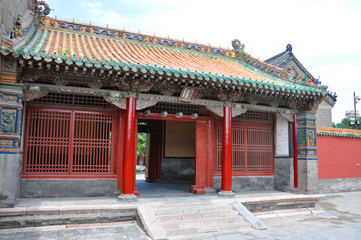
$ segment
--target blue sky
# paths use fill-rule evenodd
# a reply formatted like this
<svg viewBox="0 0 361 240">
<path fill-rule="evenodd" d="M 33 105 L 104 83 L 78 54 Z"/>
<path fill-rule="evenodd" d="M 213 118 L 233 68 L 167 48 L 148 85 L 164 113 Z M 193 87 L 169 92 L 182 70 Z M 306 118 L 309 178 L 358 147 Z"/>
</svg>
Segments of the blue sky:
<svg viewBox="0 0 361 240">
<path fill-rule="evenodd" d="M 231 48 L 231 41 L 236 38 L 245 44 L 245 51 L 257 58 L 264 60 L 285 50 L 287 43 L 293 44 L 293 52 L 300 62 L 316 77 L 320 76 L 322 83 L 328 85 L 330 90 L 337 93 L 338 99 L 333 111 L 333 122 L 340 122 L 344 115 L 345 110 L 353 110 L 353 92 L 361 96 L 361 35 L 359 25 L 361 21 L 361 0 L 275 0 L 271 1 L 267 0 L 248 1 L 238 0 L 131 0 L 81 0 L 77 1 L 61 0 L 47 0 L 53 10 L 51 16 L 63 19 L 76 21 L 136 31 L 146 34 L 150 34 L 206 44 Z M 361 101 L 356 108 L 361 111 Z"/>
</svg>

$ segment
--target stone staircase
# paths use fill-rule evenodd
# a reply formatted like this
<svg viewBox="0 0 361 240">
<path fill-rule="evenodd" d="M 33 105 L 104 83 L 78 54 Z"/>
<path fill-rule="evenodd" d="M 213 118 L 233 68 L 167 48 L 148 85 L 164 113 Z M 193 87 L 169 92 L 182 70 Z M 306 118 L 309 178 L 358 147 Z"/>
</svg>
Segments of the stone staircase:
<svg viewBox="0 0 361 240">
<path fill-rule="evenodd" d="M 50 239 L 78 239 L 77 236 L 89 236 L 85 239 L 149 239 L 148 235 L 153 239 L 195 239 L 212 238 L 215 233 L 231 231 L 244 232 L 250 231 L 252 225 L 252 229 L 263 230 L 268 228 L 261 223 L 260 219 L 299 214 L 311 214 L 319 212 L 318 204 L 318 197 L 294 195 L 290 196 L 267 196 L 242 199 L 228 199 L 198 200 L 192 199 L 180 202 L 172 201 L 103 204 L 95 205 L 75 205 L 71 203 L 61 206 L 36 206 L 8 208 L 0 208 L 0 239 L 25 239 L 29 240 Z M 139 228 L 144 228 L 145 232 Z"/>
<path fill-rule="evenodd" d="M 128 209 L 112 207 L 90 205 L 92 206 L 82 206 L 60 207 L 47 206 L 41 207 L 23 207 L 8 209 L 0 209 L 0 229 L 31 227 L 74 224 L 99 223 L 104 223 L 128 221 L 136 220 L 137 213 L 136 208 L 132 209 Z"/>
<path fill-rule="evenodd" d="M 231 231 L 245 231 L 250 230 L 251 226 L 243 217 L 238 214 L 238 211 L 234 210 L 232 205 L 225 203 L 215 203 L 204 201 L 206 202 L 174 203 L 170 203 L 163 206 L 156 206 L 152 208 L 156 218 L 163 228 L 168 239 L 199 239 L 209 237 L 212 237 L 211 233 Z"/>
<path fill-rule="evenodd" d="M 105 239 L 113 234 L 120 237 L 126 236 L 125 232 L 130 232 L 138 237 L 133 239 L 149 239 L 138 226 L 137 222 L 138 218 L 136 205 L 127 207 L 121 206 L 92 205 L 86 206 L 81 205 L 79 206 L 73 206 L 57 207 L 51 206 L 29 207 L 23 207 L 0 209 L 0 239 L 47 239 L 51 238 L 58 239 L 71 239 L 75 236 L 83 235 L 91 237 L 99 234 L 103 234 Z"/>
</svg>

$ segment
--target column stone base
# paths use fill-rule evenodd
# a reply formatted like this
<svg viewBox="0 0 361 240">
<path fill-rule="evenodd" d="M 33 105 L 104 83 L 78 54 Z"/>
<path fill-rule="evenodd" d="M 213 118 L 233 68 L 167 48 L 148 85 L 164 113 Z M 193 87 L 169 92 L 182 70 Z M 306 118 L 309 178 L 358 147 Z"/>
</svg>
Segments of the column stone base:
<svg viewBox="0 0 361 240">
<path fill-rule="evenodd" d="M 205 194 L 205 190 L 204 187 L 200 186 L 192 185 L 191 189 L 190 190 L 191 193 L 198 194 Z"/>
<path fill-rule="evenodd" d="M 235 197 L 235 193 L 231 191 L 221 191 L 218 193 L 218 197 L 225 198 L 231 198 Z"/>
<path fill-rule="evenodd" d="M 120 194 L 122 195 L 118 196 L 118 198 L 120 201 L 124 201 L 129 202 L 137 201 L 137 196 L 134 194 Z"/>
<path fill-rule="evenodd" d="M 298 188 L 301 194 L 317 194 L 319 193 L 319 189 L 318 168 L 318 161 L 316 160 L 299 160 L 298 163 Z"/>
<path fill-rule="evenodd" d="M 205 192 L 205 194 L 209 194 L 216 193 L 216 190 L 213 188 L 204 188 Z"/>
</svg>

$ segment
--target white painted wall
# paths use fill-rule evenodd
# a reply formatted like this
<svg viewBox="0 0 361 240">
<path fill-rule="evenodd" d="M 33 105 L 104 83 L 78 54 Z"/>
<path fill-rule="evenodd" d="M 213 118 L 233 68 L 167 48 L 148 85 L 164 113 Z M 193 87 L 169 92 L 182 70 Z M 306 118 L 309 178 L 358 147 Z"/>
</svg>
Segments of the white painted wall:
<svg viewBox="0 0 361 240">
<path fill-rule="evenodd" d="M 289 155 L 289 147 L 288 124 L 289 122 L 278 113 L 276 115 L 275 138 L 275 157 L 288 157 Z"/>
</svg>

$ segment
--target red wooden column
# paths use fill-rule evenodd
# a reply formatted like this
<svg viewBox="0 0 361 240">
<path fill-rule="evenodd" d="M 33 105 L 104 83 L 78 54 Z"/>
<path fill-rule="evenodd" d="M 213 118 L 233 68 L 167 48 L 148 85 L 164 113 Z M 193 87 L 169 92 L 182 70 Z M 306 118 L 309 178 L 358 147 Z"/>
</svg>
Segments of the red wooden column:
<svg viewBox="0 0 361 240">
<path fill-rule="evenodd" d="M 203 194 L 205 193 L 205 189 L 207 174 L 207 162 L 208 154 L 207 156 L 208 151 L 207 146 L 207 122 L 205 121 L 197 121 L 196 126 L 196 157 L 195 162 L 196 160 L 195 167 L 195 185 L 192 186 L 190 191 L 193 193 L 198 194 Z"/>
<path fill-rule="evenodd" d="M 121 190 L 122 183 L 123 179 L 122 173 L 123 165 L 123 151 L 124 143 L 123 124 L 123 112 L 118 112 L 118 116 L 117 118 L 118 120 L 116 125 L 117 127 L 116 139 L 117 139 L 116 143 L 117 145 L 115 149 L 116 154 L 115 161 L 115 170 L 117 177 L 117 190 Z"/>
<path fill-rule="evenodd" d="M 224 109 L 223 123 L 222 130 L 222 183 L 221 192 L 219 192 L 219 196 L 222 197 L 232 197 L 235 195 L 232 191 L 232 108 L 229 106 L 225 106 Z"/>
<path fill-rule="evenodd" d="M 154 126 L 151 130 L 150 137 L 151 138 L 150 145 L 149 153 L 148 170 L 148 174 L 146 177 L 146 181 L 149 182 L 153 182 L 158 179 L 160 179 L 161 159 L 162 151 L 162 147 L 163 125 L 163 121 L 154 121 Z"/>
<path fill-rule="evenodd" d="M 124 139 L 123 172 L 122 193 L 119 197 L 120 200 L 136 200 L 136 197 L 134 193 L 135 181 L 135 147 L 136 125 L 136 97 L 128 97 L 126 100 L 126 111 L 124 121 L 125 121 L 124 132 Z"/>
<path fill-rule="evenodd" d="M 207 167 L 206 174 L 206 182 L 205 191 L 211 192 L 215 192 L 215 190 L 213 184 L 213 174 L 215 170 L 216 165 L 215 165 L 217 161 L 216 160 L 217 146 L 215 140 L 215 127 L 213 120 L 209 120 L 207 123 L 207 151 L 208 156 L 206 162 L 206 169 Z"/>
</svg>

